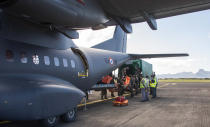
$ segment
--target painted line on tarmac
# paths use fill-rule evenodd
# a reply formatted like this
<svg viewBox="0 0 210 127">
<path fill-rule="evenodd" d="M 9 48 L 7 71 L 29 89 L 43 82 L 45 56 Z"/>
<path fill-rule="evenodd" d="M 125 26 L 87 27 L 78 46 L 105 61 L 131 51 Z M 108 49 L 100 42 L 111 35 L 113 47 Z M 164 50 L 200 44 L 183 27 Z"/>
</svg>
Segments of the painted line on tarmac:
<svg viewBox="0 0 210 127">
<path fill-rule="evenodd" d="M 173 86 L 177 84 L 175 83 L 171 83 L 172 86 L 173 84 Z"/>
<path fill-rule="evenodd" d="M 118 96 L 117 97 L 113 97 L 106 99 L 93 101 L 89 102 L 85 104 L 80 104 L 76 106 L 78 107 L 82 107 L 86 105 L 89 105 L 97 103 L 103 102 L 117 98 Z M 129 96 L 131 94 L 124 94 L 124 96 Z"/>
<path fill-rule="evenodd" d="M 156 88 L 160 88 L 170 85 L 170 83 L 166 83 L 166 84 L 158 87 Z"/>
<path fill-rule="evenodd" d="M 171 85 L 172 86 L 174 86 L 178 83 L 165 83 L 167 84 L 157 87 L 158 88 L 159 88 Z"/>
</svg>

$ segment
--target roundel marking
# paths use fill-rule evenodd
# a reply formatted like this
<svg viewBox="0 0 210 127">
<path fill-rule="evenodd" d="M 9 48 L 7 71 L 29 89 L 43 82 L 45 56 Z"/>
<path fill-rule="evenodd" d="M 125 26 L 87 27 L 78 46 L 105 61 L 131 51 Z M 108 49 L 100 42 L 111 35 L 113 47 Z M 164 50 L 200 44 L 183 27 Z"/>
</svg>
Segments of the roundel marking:
<svg viewBox="0 0 210 127">
<path fill-rule="evenodd" d="M 109 62 L 112 66 L 114 63 L 114 62 L 112 58 L 109 58 Z"/>
</svg>

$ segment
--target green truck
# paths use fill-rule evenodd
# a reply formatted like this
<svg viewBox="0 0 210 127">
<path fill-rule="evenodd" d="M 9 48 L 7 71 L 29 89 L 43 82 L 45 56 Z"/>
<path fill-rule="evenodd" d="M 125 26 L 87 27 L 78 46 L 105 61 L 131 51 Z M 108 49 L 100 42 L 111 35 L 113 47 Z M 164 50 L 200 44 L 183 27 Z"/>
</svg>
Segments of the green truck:
<svg viewBox="0 0 210 127">
<path fill-rule="evenodd" d="M 143 60 L 139 59 L 140 60 L 131 60 L 122 65 L 119 69 L 118 75 L 121 76 L 124 70 L 126 69 L 127 76 L 128 75 L 135 75 L 142 72 L 143 77 L 145 77 L 147 74 L 149 77 L 150 78 L 153 73 L 153 68 L 152 64 L 149 63 Z"/>
</svg>

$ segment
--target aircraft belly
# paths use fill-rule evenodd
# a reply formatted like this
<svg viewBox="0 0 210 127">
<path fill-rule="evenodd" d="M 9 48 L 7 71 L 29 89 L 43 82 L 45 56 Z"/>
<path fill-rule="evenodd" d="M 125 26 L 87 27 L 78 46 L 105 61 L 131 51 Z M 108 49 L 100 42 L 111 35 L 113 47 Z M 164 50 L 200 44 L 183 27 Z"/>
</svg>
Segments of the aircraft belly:
<svg viewBox="0 0 210 127">
<path fill-rule="evenodd" d="M 67 84 L 58 80 L 57 82 L 55 81 L 51 82 L 50 79 L 42 80 L 33 80 L 33 75 L 32 77 L 31 75 L 32 79 L 16 77 L 11 76 L 10 78 L 0 77 L 0 119 L 3 120 L 36 120 L 46 118 L 50 116 L 60 115 L 63 114 L 68 111 L 77 106 L 77 105 L 85 95 L 82 91 L 75 87 L 71 84 Z"/>
</svg>

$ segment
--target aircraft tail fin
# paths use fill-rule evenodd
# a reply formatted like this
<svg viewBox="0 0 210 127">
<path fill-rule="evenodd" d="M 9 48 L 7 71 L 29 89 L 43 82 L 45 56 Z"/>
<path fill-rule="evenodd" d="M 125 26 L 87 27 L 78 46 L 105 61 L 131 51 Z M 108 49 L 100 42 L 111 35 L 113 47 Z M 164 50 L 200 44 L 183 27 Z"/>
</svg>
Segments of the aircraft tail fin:
<svg viewBox="0 0 210 127">
<path fill-rule="evenodd" d="M 103 42 L 92 47 L 93 48 L 101 49 L 106 50 L 120 52 L 124 53 L 126 52 L 127 42 L 127 33 L 125 33 L 119 25 L 117 27 L 116 25 L 115 31 L 113 36 L 114 37 L 110 39 Z"/>
</svg>

